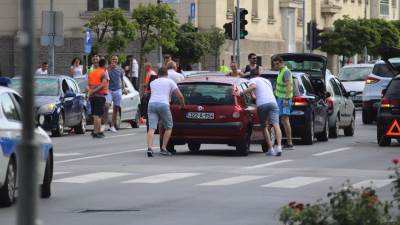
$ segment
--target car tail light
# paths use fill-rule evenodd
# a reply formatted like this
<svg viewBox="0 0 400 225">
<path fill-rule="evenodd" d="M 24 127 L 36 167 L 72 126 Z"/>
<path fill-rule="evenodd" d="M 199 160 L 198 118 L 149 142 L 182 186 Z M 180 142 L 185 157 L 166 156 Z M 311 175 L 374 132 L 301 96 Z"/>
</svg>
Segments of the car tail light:
<svg viewBox="0 0 400 225">
<path fill-rule="evenodd" d="M 307 98 L 300 96 L 296 96 L 292 98 L 292 105 L 297 106 L 307 106 L 308 104 Z"/>
<path fill-rule="evenodd" d="M 327 104 L 328 108 L 328 110 L 333 110 L 333 99 L 331 97 L 327 97 L 329 98 L 326 98 L 325 103 Z"/>
<path fill-rule="evenodd" d="M 381 105 L 379 105 L 383 108 L 393 108 L 397 105 L 400 105 L 400 100 L 393 100 L 384 98 L 383 100 L 382 98 Z"/>
<path fill-rule="evenodd" d="M 370 76 L 369 75 L 366 81 L 366 84 L 371 84 L 376 83 L 380 81 L 380 79 Z"/>
<path fill-rule="evenodd" d="M 242 109 L 240 106 L 236 106 L 233 113 L 232 114 L 232 118 L 236 119 L 240 118 L 241 114 L 240 113 Z"/>
</svg>

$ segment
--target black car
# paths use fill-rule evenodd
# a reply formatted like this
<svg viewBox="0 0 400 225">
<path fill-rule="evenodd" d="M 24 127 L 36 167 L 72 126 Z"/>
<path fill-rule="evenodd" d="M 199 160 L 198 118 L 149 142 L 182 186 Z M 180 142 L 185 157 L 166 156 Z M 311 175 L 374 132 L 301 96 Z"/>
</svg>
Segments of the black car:
<svg viewBox="0 0 400 225">
<path fill-rule="evenodd" d="M 86 104 L 85 95 L 81 93 L 76 81 L 69 77 L 61 75 L 49 75 L 41 76 L 35 75 L 35 99 L 36 123 L 46 130 L 51 131 L 53 136 L 62 136 L 66 128 L 73 128 L 77 134 L 84 134 L 86 131 Z M 17 91 L 21 89 L 22 81 L 20 77 L 12 78 L 11 87 Z"/>
<path fill-rule="evenodd" d="M 328 141 L 328 108 L 324 101 L 324 97 L 317 95 L 315 88 L 313 86 L 308 74 L 305 73 L 293 72 L 293 86 L 294 96 L 292 99 L 292 109 L 290 117 L 290 122 L 292 130 L 292 137 L 295 139 L 300 139 L 303 144 L 312 144 L 315 136 L 318 141 Z M 276 83 L 276 79 L 278 75 L 277 71 L 262 72 L 261 77 L 268 79 L 275 88 Z"/>
</svg>

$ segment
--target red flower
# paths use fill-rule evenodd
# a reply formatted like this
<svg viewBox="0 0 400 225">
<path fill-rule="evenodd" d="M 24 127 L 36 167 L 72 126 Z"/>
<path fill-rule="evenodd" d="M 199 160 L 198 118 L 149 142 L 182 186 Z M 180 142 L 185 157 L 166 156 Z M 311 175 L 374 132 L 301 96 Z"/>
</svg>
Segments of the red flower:
<svg viewBox="0 0 400 225">
<path fill-rule="evenodd" d="M 300 210 L 300 211 L 304 209 L 304 205 L 302 203 L 298 203 L 296 206 L 296 208 Z"/>
<path fill-rule="evenodd" d="M 296 202 L 294 201 L 295 202 L 290 202 L 288 206 L 290 207 L 288 208 L 295 208 Z"/>
<path fill-rule="evenodd" d="M 398 159 L 394 159 L 392 160 L 393 164 L 398 165 L 400 162 L 400 160 Z"/>
</svg>

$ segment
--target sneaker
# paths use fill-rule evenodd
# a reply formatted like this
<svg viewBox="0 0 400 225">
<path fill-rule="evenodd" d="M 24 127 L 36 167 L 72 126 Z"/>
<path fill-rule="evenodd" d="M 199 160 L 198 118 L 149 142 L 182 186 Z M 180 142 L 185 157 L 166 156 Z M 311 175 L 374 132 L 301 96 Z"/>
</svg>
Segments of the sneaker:
<svg viewBox="0 0 400 225">
<path fill-rule="evenodd" d="M 283 147 L 283 149 L 288 150 L 295 150 L 295 148 L 293 144 L 285 144 Z"/>
<path fill-rule="evenodd" d="M 152 149 L 148 148 L 147 153 L 148 158 L 149 157 L 153 157 L 154 151 L 153 153 Z"/>
<path fill-rule="evenodd" d="M 266 156 L 276 156 L 277 154 L 275 150 L 273 149 L 269 149 L 267 153 L 266 152 Z"/>
<path fill-rule="evenodd" d="M 101 139 L 105 137 L 99 133 L 95 133 L 95 135 L 94 133 L 92 137 L 95 139 Z"/>
<path fill-rule="evenodd" d="M 282 154 L 282 146 L 275 146 L 274 148 L 276 152 L 276 156 L 281 156 Z"/>
<path fill-rule="evenodd" d="M 102 136 L 104 139 L 105 136 L 103 132 L 99 132 L 101 133 L 98 133 L 98 135 Z"/>
<path fill-rule="evenodd" d="M 111 127 L 110 130 L 111 132 L 116 133 L 117 131 L 115 127 Z"/>
<path fill-rule="evenodd" d="M 160 154 L 161 152 L 161 155 L 167 156 L 171 156 L 172 154 L 172 153 L 164 149 L 161 149 Z"/>
<path fill-rule="evenodd" d="M 104 126 L 106 125 L 101 125 L 100 131 L 103 132 L 104 132 L 106 127 Z"/>
<path fill-rule="evenodd" d="M 175 149 L 172 149 L 168 150 L 172 155 L 176 154 L 176 150 Z"/>
</svg>

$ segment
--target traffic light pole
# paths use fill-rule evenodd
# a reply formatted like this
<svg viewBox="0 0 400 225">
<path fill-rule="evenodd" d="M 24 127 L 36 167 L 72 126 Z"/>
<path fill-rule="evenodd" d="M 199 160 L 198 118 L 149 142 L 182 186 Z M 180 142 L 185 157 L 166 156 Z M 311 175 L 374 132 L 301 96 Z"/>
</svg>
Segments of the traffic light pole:
<svg viewBox="0 0 400 225">
<path fill-rule="evenodd" d="M 240 0 L 237 0 L 236 14 L 235 18 L 236 22 L 236 37 L 237 45 L 236 52 L 237 50 L 236 58 L 236 62 L 238 66 L 239 69 L 240 67 Z"/>
<path fill-rule="evenodd" d="M 235 36 L 236 36 L 235 32 L 236 28 L 235 30 L 236 24 L 235 26 L 236 22 L 235 24 L 236 18 L 236 9 L 233 13 L 232 28 L 231 36 L 232 40 L 233 52 L 232 57 L 232 61 L 236 61 L 236 40 Z"/>
</svg>

